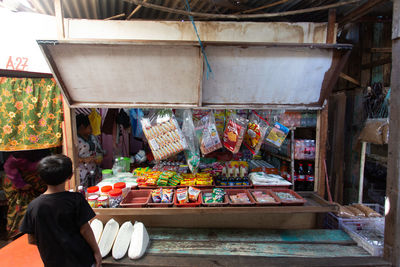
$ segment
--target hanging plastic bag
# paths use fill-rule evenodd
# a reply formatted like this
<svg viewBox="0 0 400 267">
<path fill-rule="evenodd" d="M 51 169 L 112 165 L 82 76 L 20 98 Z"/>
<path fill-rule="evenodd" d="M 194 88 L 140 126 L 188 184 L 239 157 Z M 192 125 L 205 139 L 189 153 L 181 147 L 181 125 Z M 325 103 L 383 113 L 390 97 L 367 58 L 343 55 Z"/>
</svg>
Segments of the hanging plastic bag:
<svg viewBox="0 0 400 267">
<path fill-rule="evenodd" d="M 171 110 L 162 110 L 151 115 L 147 118 L 142 118 L 141 122 L 143 131 L 147 139 L 153 154 L 155 160 L 161 160 L 166 159 L 188 148 L 186 141 L 178 124 Z"/>
<path fill-rule="evenodd" d="M 248 120 L 240 117 L 234 113 L 231 113 L 231 114 L 226 124 L 225 130 L 224 132 L 223 143 L 225 147 L 226 148 L 234 154 L 238 153 L 242 144 L 248 121 Z"/>
<path fill-rule="evenodd" d="M 268 131 L 267 129 L 268 135 L 267 133 L 265 141 L 279 148 L 282 144 L 283 142 L 286 138 L 289 132 L 289 129 L 280 123 L 276 121 L 273 127 L 269 126 Z"/>
<path fill-rule="evenodd" d="M 95 136 L 99 136 L 101 133 L 101 129 L 100 131 L 101 125 L 101 117 L 99 113 L 98 113 L 96 109 L 92 108 L 91 111 L 91 112 L 88 116 L 89 121 L 92 129 L 92 134 Z"/>
<path fill-rule="evenodd" d="M 222 144 L 220 140 L 216 126 L 213 112 L 211 111 L 205 116 L 200 119 L 196 124 L 196 134 L 198 138 L 200 145 L 200 149 L 203 155 L 209 154 L 210 153 L 221 148 L 222 148 Z"/>
<path fill-rule="evenodd" d="M 246 133 L 244 139 L 244 143 L 245 145 L 253 155 L 258 153 L 260 149 L 266 134 L 268 127 L 268 122 L 261 117 L 257 112 L 253 111 L 250 116 L 250 119 L 248 124 Z"/>
<path fill-rule="evenodd" d="M 192 173 L 196 174 L 200 163 L 200 155 L 198 139 L 197 140 L 195 129 L 193 122 L 192 113 L 190 110 L 184 110 L 183 115 L 182 133 L 186 139 L 187 144 L 188 148 L 189 149 L 185 150 L 185 155 L 188 166 Z"/>
</svg>

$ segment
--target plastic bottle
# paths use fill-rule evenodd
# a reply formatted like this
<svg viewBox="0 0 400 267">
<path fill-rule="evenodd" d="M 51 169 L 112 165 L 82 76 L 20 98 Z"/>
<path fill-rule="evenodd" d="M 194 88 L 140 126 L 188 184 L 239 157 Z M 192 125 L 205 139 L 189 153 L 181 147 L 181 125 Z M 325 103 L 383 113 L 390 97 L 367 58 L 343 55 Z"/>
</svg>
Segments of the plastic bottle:
<svg viewBox="0 0 400 267">
<path fill-rule="evenodd" d="M 314 171 L 311 163 L 309 163 L 307 168 L 306 183 L 306 190 L 309 191 L 314 191 Z"/>
<path fill-rule="evenodd" d="M 78 192 L 81 193 L 85 198 L 85 191 L 82 185 L 79 185 L 78 188 Z"/>
<path fill-rule="evenodd" d="M 122 201 L 123 199 L 122 195 L 122 191 L 119 189 L 114 189 L 109 192 L 109 207 L 112 208 L 117 208 Z"/>
<path fill-rule="evenodd" d="M 107 185 L 102 187 L 101 188 L 101 196 L 108 196 L 110 191 L 112 190 L 112 186 Z"/>
<path fill-rule="evenodd" d="M 87 180 L 88 186 L 95 186 L 96 184 L 96 176 L 94 171 L 92 169 L 87 176 Z"/>
<path fill-rule="evenodd" d="M 304 188 L 305 178 L 306 174 L 304 170 L 303 165 L 302 163 L 299 163 L 298 171 L 298 175 L 295 186 L 296 187 L 296 191 L 302 191 L 306 188 Z"/>
<path fill-rule="evenodd" d="M 93 186 L 88 188 L 87 187 L 87 192 L 86 196 L 87 200 L 91 195 L 97 195 L 98 197 L 99 193 L 99 187 L 97 186 Z"/>
</svg>

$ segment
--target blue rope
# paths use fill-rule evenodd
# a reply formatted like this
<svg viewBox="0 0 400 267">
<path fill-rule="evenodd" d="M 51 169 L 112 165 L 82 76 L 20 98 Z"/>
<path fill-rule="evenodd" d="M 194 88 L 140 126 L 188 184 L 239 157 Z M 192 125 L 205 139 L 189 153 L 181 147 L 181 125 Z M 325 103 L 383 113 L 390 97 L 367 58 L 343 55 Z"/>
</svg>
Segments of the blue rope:
<svg viewBox="0 0 400 267">
<path fill-rule="evenodd" d="M 198 32 L 197 28 L 194 21 L 193 16 L 189 15 L 188 15 L 194 28 L 196 35 L 198 39 L 198 41 L 200 45 L 202 54 L 203 54 L 204 58 L 207 67 L 206 76 L 208 81 L 209 75 L 209 73 L 212 74 L 212 70 L 209 64 L 206 53 L 205 52 L 204 48 L 199 35 Z M 188 0 L 185 0 L 185 9 L 189 12 L 191 12 L 190 4 L 189 4 Z"/>
</svg>

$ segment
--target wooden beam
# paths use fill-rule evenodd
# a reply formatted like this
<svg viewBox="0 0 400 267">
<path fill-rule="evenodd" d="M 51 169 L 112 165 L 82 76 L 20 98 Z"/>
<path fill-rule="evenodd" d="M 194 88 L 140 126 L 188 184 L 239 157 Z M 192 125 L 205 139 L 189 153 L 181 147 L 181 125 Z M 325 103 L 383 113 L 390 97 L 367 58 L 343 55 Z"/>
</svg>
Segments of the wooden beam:
<svg viewBox="0 0 400 267">
<path fill-rule="evenodd" d="M 335 33 L 336 13 L 336 9 L 331 9 L 330 8 L 328 17 L 327 36 L 326 43 L 331 44 L 335 43 L 336 42 Z"/>
<path fill-rule="evenodd" d="M 371 48 L 370 51 L 372 53 L 392 53 L 392 48 L 390 47 L 383 47 L 381 48 Z"/>
<path fill-rule="evenodd" d="M 54 2 L 55 14 L 57 26 L 57 33 L 58 39 L 65 39 L 65 31 L 64 24 L 63 9 L 63 5 L 62 0 L 55 0 Z"/>
<path fill-rule="evenodd" d="M 122 13 L 111 17 L 109 17 L 103 20 L 111 20 L 120 18 L 125 17 L 125 13 Z"/>
<path fill-rule="evenodd" d="M 347 75 L 342 72 L 341 72 L 339 76 L 340 77 L 356 85 L 360 86 L 360 82 L 357 80 Z"/>
<path fill-rule="evenodd" d="M 127 20 L 131 19 L 131 17 L 141 9 L 142 5 L 137 5 L 136 7 L 129 15 L 126 19 Z M 143 3 L 147 2 L 147 0 L 142 0 L 145 2 Z"/>
<path fill-rule="evenodd" d="M 237 13 L 234 14 L 240 14 L 253 13 L 253 12 L 265 9 L 278 5 L 282 4 L 286 2 L 288 2 L 288 0 L 282 0 L 272 3 L 259 7 L 247 10 Z"/>
<path fill-rule="evenodd" d="M 361 69 L 369 69 L 374 67 L 383 65 L 387 64 L 392 63 L 392 59 L 391 57 L 387 57 L 387 58 L 380 59 L 373 61 L 370 63 L 365 64 L 361 65 Z"/>
<path fill-rule="evenodd" d="M 343 26 L 348 23 L 352 22 L 365 15 L 369 12 L 376 6 L 384 2 L 389 1 L 387 0 L 372 0 L 368 1 L 364 4 L 350 12 L 346 15 L 338 20 L 340 27 Z"/>
<path fill-rule="evenodd" d="M 399 25 L 397 25 L 400 20 L 400 0 L 395 0 L 393 3 L 393 22 L 397 22 L 392 24 L 392 50 L 392 58 L 393 60 L 391 76 L 391 97 L 389 122 L 390 126 L 390 132 L 388 148 L 388 163 L 386 185 L 387 207 L 389 211 L 385 217 L 384 252 L 384 258 L 391 262 L 393 266 L 400 266 L 400 260 L 400 189 L 400 117 L 400 75 L 397 74 L 400 72 L 400 46 Z"/>
</svg>

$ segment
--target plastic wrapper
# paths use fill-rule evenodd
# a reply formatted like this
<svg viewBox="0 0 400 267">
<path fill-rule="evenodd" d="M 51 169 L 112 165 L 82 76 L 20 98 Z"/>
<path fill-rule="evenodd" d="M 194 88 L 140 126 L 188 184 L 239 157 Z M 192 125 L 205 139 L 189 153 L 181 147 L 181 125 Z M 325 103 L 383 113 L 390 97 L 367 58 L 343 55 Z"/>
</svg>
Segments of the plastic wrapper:
<svg viewBox="0 0 400 267">
<path fill-rule="evenodd" d="M 339 205 L 339 211 L 335 214 L 338 216 L 344 218 L 353 218 L 355 217 L 354 213 L 350 211 L 347 207 Z"/>
<path fill-rule="evenodd" d="M 231 195 L 230 198 L 233 203 L 240 204 L 246 204 L 251 203 L 251 202 L 246 193 L 239 193 L 235 195 Z"/>
<path fill-rule="evenodd" d="M 288 134 L 289 133 L 289 129 L 283 125 L 278 122 L 275 122 L 273 127 L 268 127 L 270 128 L 266 131 L 268 132 L 266 135 L 265 141 L 277 147 L 280 147 Z"/>
<path fill-rule="evenodd" d="M 153 202 L 156 203 L 160 203 L 162 198 L 162 189 L 156 189 L 151 191 L 153 192 L 151 193 Z"/>
<path fill-rule="evenodd" d="M 366 122 L 364 127 L 360 134 L 359 139 L 362 141 L 381 145 L 386 143 L 388 142 L 389 128 L 388 123 L 389 125 L 388 119 L 368 119 Z"/>
<path fill-rule="evenodd" d="M 191 187 L 191 185 L 188 189 L 189 201 L 194 202 L 196 202 L 201 191 L 198 189 L 194 187 Z"/>
<path fill-rule="evenodd" d="M 209 113 L 200 120 L 195 124 L 196 128 L 196 134 L 200 143 L 200 149 L 203 155 L 209 154 L 210 153 L 223 147 L 219 137 L 216 127 L 213 113 L 212 111 Z"/>
<path fill-rule="evenodd" d="M 225 121 L 225 110 L 214 110 L 214 114 L 216 127 L 220 138 L 222 140 L 224 135 Z"/>
<path fill-rule="evenodd" d="M 364 214 L 368 217 L 382 217 L 382 215 L 370 208 L 364 205 L 360 204 L 353 204 L 352 207 L 354 207 L 360 210 L 360 211 L 364 212 Z"/>
<path fill-rule="evenodd" d="M 352 206 L 345 206 L 348 210 L 354 214 L 354 216 L 359 217 L 364 217 L 366 216 L 365 213 L 360 210 L 359 209 Z"/>
<path fill-rule="evenodd" d="M 188 192 L 187 188 L 179 188 L 178 190 L 177 188 L 177 192 L 176 194 L 178 195 L 176 195 L 178 203 L 181 204 L 188 203 Z"/>
<path fill-rule="evenodd" d="M 238 153 L 242 144 L 248 121 L 247 119 L 244 119 L 234 114 L 232 114 L 227 121 L 224 133 L 223 139 L 223 143 L 225 147 L 226 148 L 234 154 Z"/>
<path fill-rule="evenodd" d="M 252 154 L 257 154 L 260 149 L 266 134 L 268 127 L 268 123 L 258 114 L 254 110 L 250 116 L 250 117 L 246 133 L 244 138 L 244 142 L 245 146 L 249 149 Z"/>
<path fill-rule="evenodd" d="M 143 118 L 141 121 L 144 133 L 147 139 L 153 154 L 155 160 L 160 160 L 165 159 L 174 155 L 186 149 L 187 149 L 187 144 L 185 139 L 174 116 L 171 111 L 160 111 L 156 114 L 154 114 L 148 118 Z"/>
<path fill-rule="evenodd" d="M 212 194 L 212 198 L 214 203 L 220 203 L 224 202 L 224 198 L 225 192 L 223 189 L 219 188 L 214 188 Z"/>
<path fill-rule="evenodd" d="M 214 203 L 213 196 L 213 194 L 211 193 L 204 193 L 203 195 L 203 199 L 204 203 Z"/>
<path fill-rule="evenodd" d="M 164 189 L 163 188 L 162 193 L 161 203 L 171 203 L 173 200 L 173 190 L 171 189 Z"/>
<path fill-rule="evenodd" d="M 193 122 L 192 114 L 190 110 L 185 110 L 183 114 L 183 119 L 182 132 L 185 138 L 186 138 L 188 148 L 189 149 L 185 150 L 185 155 L 187 163 L 191 172 L 196 174 L 200 163 L 200 158 L 199 143 L 196 134 L 195 128 Z"/>
</svg>

